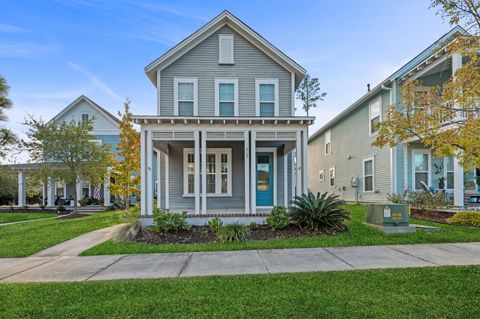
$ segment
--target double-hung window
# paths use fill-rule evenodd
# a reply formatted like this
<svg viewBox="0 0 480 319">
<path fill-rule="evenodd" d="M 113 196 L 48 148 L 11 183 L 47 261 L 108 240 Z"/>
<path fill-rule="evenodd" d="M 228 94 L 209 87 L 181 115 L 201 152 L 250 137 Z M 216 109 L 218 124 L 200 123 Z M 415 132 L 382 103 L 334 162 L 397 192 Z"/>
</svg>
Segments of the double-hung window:
<svg viewBox="0 0 480 319">
<path fill-rule="evenodd" d="M 379 125 L 381 121 L 381 99 L 380 97 L 372 101 L 369 105 L 369 134 L 372 135 L 378 132 L 379 128 Z"/>
<path fill-rule="evenodd" d="M 230 148 L 212 148 L 207 149 L 206 158 L 206 190 L 207 196 L 231 196 L 232 184 L 232 155 Z M 194 148 L 184 148 L 184 196 L 194 196 L 194 183 L 195 167 Z M 204 190 L 200 189 L 201 193 Z M 202 165 L 200 165 L 201 170 Z M 199 175 L 201 176 L 203 172 Z"/>
<path fill-rule="evenodd" d="M 445 162 L 446 162 L 444 166 L 446 169 L 446 185 L 447 189 L 454 189 L 454 162 L 453 157 L 450 156 L 445 158 Z"/>
<path fill-rule="evenodd" d="M 215 116 L 238 116 L 238 79 L 215 79 Z"/>
<path fill-rule="evenodd" d="M 374 157 L 369 157 L 371 158 L 364 159 L 363 162 L 363 191 L 366 192 L 373 192 L 374 190 Z"/>
<path fill-rule="evenodd" d="M 278 96 L 279 92 L 278 85 L 278 79 L 256 79 L 256 116 L 260 116 L 269 117 L 278 116 L 279 112 L 279 103 Z"/>
<path fill-rule="evenodd" d="M 198 98 L 197 79 L 195 78 L 188 79 L 184 78 L 174 78 L 174 116 L 198 116 Z"/>
<path fill-rule="evenodd" d="M 319 181 L 322 182 L 325 180 L 324 170 L 323 169 L 319 171 Z"/>
<path fill-rule="evenodd" d="M 335 187 L 335 167 L 331 167 L 329 170 L 329 185 L 331 188 Z"/>
<path fill-rule="evenodd" d="M 325 138 L 325 155 L 327 155 L 331 154 L 332 149 L 331 148 L 331 131 L 330 129 L 326 131 L 324 136 Z"/>
<path fill-rule="evenodd" d="M 89 113 L 82 113 L 81 116 L 81 124 L 84 128 L 85 127 L 88 125 L 90 118 Z"/>
<path fill-rule="evenodd" d="M 64 182 L 57 182 L 55 186 L 55 195 L 60 197 L 62 198 L 66 198 L 66 187 Z"/>
<path fill-rule="evenodd" d="M 415 190 L 422 190 L 422 181 L 425 185 L 429 186 L 430 182 L 430 150 L 413 150 L 413 163 L 414 177 L 413 175 L 414 181 L 414 186 Z"/>
<path fill-rule="evenodd" d="M 91 186 L 90 182 L 83 181 L 82 184 L 82 192 L 81 194 L 82 198 L 87 197 L 85 196 L 91 197 Z"/>
</svg>

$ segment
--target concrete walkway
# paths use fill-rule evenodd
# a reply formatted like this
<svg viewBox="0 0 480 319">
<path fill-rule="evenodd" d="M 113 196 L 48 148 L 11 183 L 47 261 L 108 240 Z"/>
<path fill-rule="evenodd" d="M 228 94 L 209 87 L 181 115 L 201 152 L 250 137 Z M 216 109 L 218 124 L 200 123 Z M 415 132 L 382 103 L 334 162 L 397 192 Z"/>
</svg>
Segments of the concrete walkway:
<svg viewBox="0 0 480 319">
<path fill-rule="evenodd" d="M 59 218 L 56 216 L 52 217 L 40 218 L 34 219 L 30 219 L 18 221 L 13 222 L 1 223 L 0 226 L 4 226 L 16 224 L 32 222 L 40 221 L 44 220 L 55 219 Z"/>
<path fill-rule="evenodd" d="M 455 243 L 453 244 L 431 244 L 343 247 L 298 249 L 258 250 L 215 252 L 123 255 L 78 257 L 74 256 L 40 257 L 14 258 L 0 259 L 0 282 L 30 282 L 73 281 L 152 278 L 190 277 L 195 276 L 262 274 L 326 271 L 345 271 L 359 269 L 397 268 L 414 267 L 431 267 L 449 265 L 480 265 L 480 243 Z"/>
<path fill-rule="evenodd" d="M 77 256 L 81 253 L 95 246 L 100 244 L 105 241 L 111 239 L 117 231 L 121 228 L 125 226 L 125 224 L 119 224 L 113 226 L 101 229 L 84 234 L 70 240 L 64 242 L 55 246 L 50 247 L 35 254 L 31 257 L 44 257 L 67 256 Z"/>
</svg>

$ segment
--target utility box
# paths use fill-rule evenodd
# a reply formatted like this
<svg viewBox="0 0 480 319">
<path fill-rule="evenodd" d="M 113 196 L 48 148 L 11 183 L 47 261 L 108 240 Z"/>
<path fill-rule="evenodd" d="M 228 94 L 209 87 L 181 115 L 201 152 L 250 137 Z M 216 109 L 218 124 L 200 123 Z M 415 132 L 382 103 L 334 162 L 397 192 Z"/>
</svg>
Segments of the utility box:
<svg viewBox="0 0 480 319">
<path fill-rule="evenodd" d="M 416 231 L 416 227 L 410 226 L 410 221 L 409 206 L 406 204 L 368 204 L 366 212 L 366 223 L 379 229 L 387 233 L 407 233 Z"/>
</svg>

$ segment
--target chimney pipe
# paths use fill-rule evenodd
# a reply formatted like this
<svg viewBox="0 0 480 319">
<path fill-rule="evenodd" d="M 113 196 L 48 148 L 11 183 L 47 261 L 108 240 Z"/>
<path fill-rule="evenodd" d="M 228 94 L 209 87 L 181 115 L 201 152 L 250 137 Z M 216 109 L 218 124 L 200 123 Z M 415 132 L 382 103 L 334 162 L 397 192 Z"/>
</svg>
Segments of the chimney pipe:
<svg viewBox="0 0 480 319">
<path fill-rule="evenodd" d="M 370 83 L 368 83 L 367 86 L 367 92 L 371 91 L 370 90 Z"/>
</svg>

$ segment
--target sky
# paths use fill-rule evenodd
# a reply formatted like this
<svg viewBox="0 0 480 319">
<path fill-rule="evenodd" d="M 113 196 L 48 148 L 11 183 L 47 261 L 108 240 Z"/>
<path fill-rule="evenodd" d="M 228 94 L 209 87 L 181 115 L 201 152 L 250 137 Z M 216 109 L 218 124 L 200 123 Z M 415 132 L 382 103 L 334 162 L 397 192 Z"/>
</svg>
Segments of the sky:
<svg viewBox="0 0 480 319">
<path fill-rule="evenodd" d="M 290 1 L 280 0 L 178 1 L 129 0 L 101 1 L 97 0 L 0 0 L 0 73 L 11 87 L 9 96 L 13 102 L 13 109 L 8 111 L 9 123 L 5 124 L 23 138 L 26 128 L 21 124 L 28 114 L 47 121 L 83 93 L 114 114 L 123 109 L 123 101 L 128 97 L 132 102 L 132 114 L 156 114 L 156 95 L 154 87 L 144 72 L 144 67 L 220 13 L 227 9 L 308 70 L 312 77 L 318 77 L 326 97 L 310 114 L 317 119 L 309 131 L 312 133 L 367 92 L 367 84 L 376 85 L 452 28 L 429 8 L 430 0 L 413 0 L 391 1 L 380 0 Z M 10 162 L 23 161 L 22 155 L 8 158 Z M 298 100 L 296 115 L 305 115 Z"/>
</svg>

